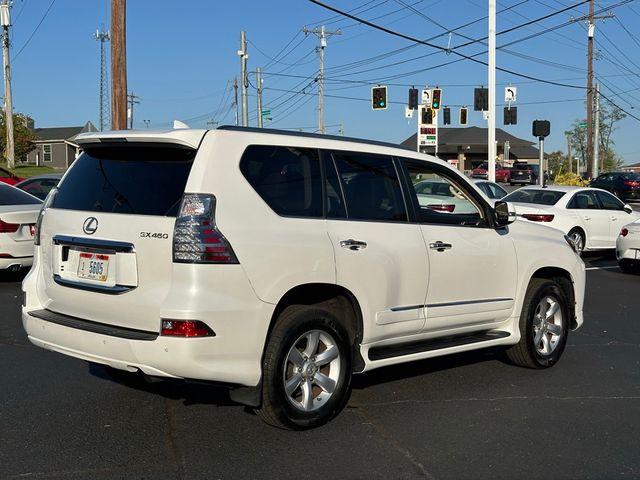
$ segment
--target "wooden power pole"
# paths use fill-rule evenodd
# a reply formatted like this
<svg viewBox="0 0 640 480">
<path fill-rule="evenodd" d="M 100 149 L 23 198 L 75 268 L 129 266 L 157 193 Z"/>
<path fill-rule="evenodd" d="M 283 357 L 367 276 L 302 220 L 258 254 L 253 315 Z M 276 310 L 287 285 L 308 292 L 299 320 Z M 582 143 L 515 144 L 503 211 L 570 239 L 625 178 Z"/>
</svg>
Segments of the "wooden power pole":
<svg viewBox="0 0 640 480">
<path fill-rule="evenodd" d="M 126 0 L 111 0 L 111 63 L 112 93 L 111 103 L 112 125 L 112 130 L 123 130 L 127 128 L 127 82 L 126 59 Z"/>
</svg>

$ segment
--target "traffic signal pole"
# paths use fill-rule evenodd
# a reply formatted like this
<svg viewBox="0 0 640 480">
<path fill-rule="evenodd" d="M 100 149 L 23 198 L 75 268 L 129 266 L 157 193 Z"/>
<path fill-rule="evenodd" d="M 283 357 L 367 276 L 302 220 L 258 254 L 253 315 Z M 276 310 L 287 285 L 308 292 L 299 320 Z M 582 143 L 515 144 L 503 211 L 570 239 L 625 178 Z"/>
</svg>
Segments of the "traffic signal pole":
<svg viewBox="0 0 640 480">
<path fill-rule="evenodd" d="M 489 0 L 488 25 L 488 116 L 488 179 L 495 183 L 496 152 L 495 131 L 496 117 L 495 113 L 496 95 L 496 17 L 496 0 Z"/>
</svg>

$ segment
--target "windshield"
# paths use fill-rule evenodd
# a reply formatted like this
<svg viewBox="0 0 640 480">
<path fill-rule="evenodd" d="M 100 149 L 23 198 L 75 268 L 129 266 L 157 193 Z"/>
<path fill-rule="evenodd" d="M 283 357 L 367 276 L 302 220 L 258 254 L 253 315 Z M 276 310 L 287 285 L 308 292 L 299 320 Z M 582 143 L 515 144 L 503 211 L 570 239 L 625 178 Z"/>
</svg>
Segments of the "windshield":
<svg viewBox="0 0 640 480">
<path fill-rule="evenodd" d="M 0 205 L 19 205 L 38 204 L 42 203 L 40 200 L 26 193 L 19 189 L 4 183 L 0 182 Z"/>
<path fill-rule="evenodd" d="M 565 196 L 565 192 L 543 189 L 519 189 L 506 196 L 503 200 L 509 202 L 526 203 L 542 205 L 555 205 L 561 197 Z"/>
<path fill-rule="evenodd" d="M 146 145 L 96 148 L 84 152 L 73 165 L 60 185 L 52 207 L 62 209 L 130 214 L 170 216 L 176 216 L 195 154 L 195 150 L 169 145 L 164 146 Z"/>
</svg>

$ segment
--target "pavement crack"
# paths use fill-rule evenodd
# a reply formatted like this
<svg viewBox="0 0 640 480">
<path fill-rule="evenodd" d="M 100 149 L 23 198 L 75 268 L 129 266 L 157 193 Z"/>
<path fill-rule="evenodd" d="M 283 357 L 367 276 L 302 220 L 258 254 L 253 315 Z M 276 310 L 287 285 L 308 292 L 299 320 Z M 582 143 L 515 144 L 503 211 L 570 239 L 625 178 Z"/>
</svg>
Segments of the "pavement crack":
<svg viewBox="0 0 640 480">
<path fill-rule="evenodd" d="M 165 399 L 165 409 L 167 421 L 167 428 L 165 436 L 165 444 L 168 454 L 168 460 L 175 465 L 177 474 L 179 479 L 184 479 L 185 477 L 179 451 L 175 440 L 176 424 L 175 408 L 170 399 Z"/>
<path fill-rule="evenodd" d="M 572 401 L 579 400 L 583 401 L 594 400 L 610 400 L 615 401 L 640 400 L 640 395 L 638 396 L 568 396 L 564 397 L 558 396 L 516 396 L 494 397 L 475 397 L 447 399 L 434 399 L 422 400 L 414 399 L 398 400 L 383 402 L 356 404 L 351 405 L 357 410 L 367 407 L 387 406 L 407 404 L 453 403 L 458 402 L 489 402 L 512 401 L 550 400 L 555 401 Z"/>
</svg>

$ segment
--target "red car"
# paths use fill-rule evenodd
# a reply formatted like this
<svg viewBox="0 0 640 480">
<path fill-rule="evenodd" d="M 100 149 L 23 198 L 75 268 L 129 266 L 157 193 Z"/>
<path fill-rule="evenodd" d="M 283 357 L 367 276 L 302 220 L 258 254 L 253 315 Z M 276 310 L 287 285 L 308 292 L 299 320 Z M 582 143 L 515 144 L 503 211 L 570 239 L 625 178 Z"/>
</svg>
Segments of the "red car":
<svg viewBox="0 0 640 480">
<path fill-rule="evenodd" d="M 510 178 L 510 168 L 502 164 L 496 163 L 495 180 L 496 182 L 500 182 L 507 183 Z M 485 162 L 480 165 L 472 170 L 471 178 L 475 178 L 488 179 L 488 164 Z"/>
<path fill-rule="evenodd" d="M 0 167 L 0 181 L 13 185 L 23 180 L 25 179 L 14 174 L 8 170 L 4 168 Z"/>
</svg>

